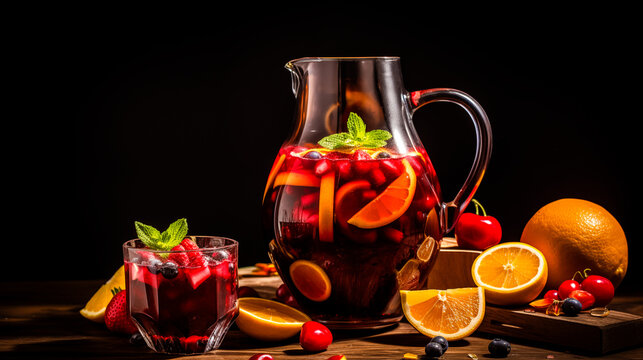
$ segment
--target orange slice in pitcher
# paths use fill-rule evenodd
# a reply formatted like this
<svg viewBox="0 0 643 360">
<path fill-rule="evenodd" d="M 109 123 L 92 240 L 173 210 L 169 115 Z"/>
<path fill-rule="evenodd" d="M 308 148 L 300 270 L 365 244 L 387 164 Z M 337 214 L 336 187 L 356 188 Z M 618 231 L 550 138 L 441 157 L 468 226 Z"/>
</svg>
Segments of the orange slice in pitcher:
<svg viewBox="0 0 643 360">
<path fill-rule="evenodd" d="M 273 187 L 276 187 L 282 185 L 300 186 L 315 187 L 320 187 L 320 179 L 311 173 L 303 172 L 294 172 L 282 172 L 276 175 Z"/>
<path fill-rule="evenodd" d="M 404 165 L 404 172 L 396 179 L 379 195 L 360 210 L 348 220 L 349 224 L 365 229 L 371 229 L 380 227 L 388 224 L 399 218 L 408 208 L 412 201 L 415 191 L 417 181 L 415 172 L 406 158 L 402 162 Z"/>
<path fill-rule="evenodd" d="M 307 260 L 297 260 L 290 265 L 289 272 L 292 280 L 296 288 L 305 296 L 312 301 L 320 302 L 329 298 L 331 293 L 331 285 L 330 280 L 324 270 L 316 264 Z"/>
<path fill-rule="evenodd" d="M 402 308 L 406 318 L 412 326 L 416 328 L 419 332 L 429 337 L 443 336 L 449 341 L 461 339 L 473 333 L 481 325 L 485 311 L 485 296 L 484 289 L 480 287 L 472 287 L 468 288 L 459 288 L 443 290 L 400 290 Z"/>
<path fill-rule="evenodd" d="M 275 162 L 272 167 L 269 174 L 265 188 L 263 196 L 262 202 L 264 201 L 269 188 L 270 188 L 274 180 L 277 175 L 278 170 L 280 169 L 286 157 L 287 156 L 282 154 Z"/>
<path fill-rule="evenodd" d="M 333 232 L 334 210 L 334 200 L 335 173 L 331 171 L 323 176 L 320 183 L 319 200 L 319 240 L 323 242 L 333 242 Z"/>
</svg>

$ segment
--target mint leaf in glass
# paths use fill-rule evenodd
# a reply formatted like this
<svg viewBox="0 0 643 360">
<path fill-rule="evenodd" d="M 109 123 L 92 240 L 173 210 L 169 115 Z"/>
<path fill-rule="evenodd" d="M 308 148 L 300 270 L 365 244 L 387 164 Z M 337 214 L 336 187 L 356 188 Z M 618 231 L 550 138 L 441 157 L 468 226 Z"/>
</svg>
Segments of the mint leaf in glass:
<svg viewBox="0 0 643 360">
<path fill-rule="evenodd" d="M 360 116 L 355 113 L 351 112 L 347 120 L 347 126 L 348 132 L 341 132 L 327 136 L 319 140 L 318 144 L 325 148 L 333 150 L 337 149 L 354 147 L 371 148 L 377 148 L 386 146 L 388 140 L 392 137 L 391 133 L 385 130 L 378 129 L 366 132 L 366 126 Z"/>
<path fill-rule="evenodd" d="M 138 237 L 144 245 L 151 249 L 168 251 L 177 245 L 180 244 L 187 234 L 188 230 L 187 222 L 185 218 L 177 220 L 170 225 L 166 231 L 160 232 L 155 228 L 137 221 L 135 221 L 135 227 Z"/>
</svg>

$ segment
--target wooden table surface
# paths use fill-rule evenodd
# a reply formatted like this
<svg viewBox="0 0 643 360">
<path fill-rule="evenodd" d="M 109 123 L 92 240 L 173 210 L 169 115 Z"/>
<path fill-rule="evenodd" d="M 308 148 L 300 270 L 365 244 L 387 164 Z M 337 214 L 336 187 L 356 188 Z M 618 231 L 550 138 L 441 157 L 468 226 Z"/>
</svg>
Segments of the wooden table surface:
<svg viewBox="0 0 643 360">
<path fill-rule="evenodd" d="M 112 334 L 101 324 L 94 323 L 82 317 L 78 312 L 104 281 L 18 282 L 6 282 L 1 284 L 0 291 L 0 359 L 169 359 L 178 357 L 154 353 L 143 345 L 130 344 L 127 337 Z M 255 353 L 266 352 L 272 354 L 275 359 L 326 359 L 333 355 L 344 354 L 349 360 L 364 359 L 402 359 L 405 353 L 422 354 L 427 338 L 420 334 L 407 323 L 403 322 L 394 328 L 376 331 L 334 331 L 335 340 L 326 352 L 308 355 L 302 351 L 296 339 L 276 344 L 260 343 L 246 336 L 233 326 L 226 337 L 220 349 L 203 355 L 192 355 L 191 359 L 234 359 L 245 360 Z M 507 338 L 513 344 L 510 359 L 643 359 L 643 347 L 632 348 L 598 357 L 570 351 L 564 348 Z M 471 359 L 470 354 L 475 354 L 480 359 L 489 358 L 487 346 L 493 335 L 476 332 L 463 340 L 451 342 L 450 348 L 441 359 Z M 615 298 L 610 308 L 643 316 L 643 296 L 635 294 Z M 269 296 L 280 279 L 274 278 L 275 284 L 259 285 L 260 294 Z M 241 279 L 241 285 L 255 285 L 254 279 Z"/>
</svg>

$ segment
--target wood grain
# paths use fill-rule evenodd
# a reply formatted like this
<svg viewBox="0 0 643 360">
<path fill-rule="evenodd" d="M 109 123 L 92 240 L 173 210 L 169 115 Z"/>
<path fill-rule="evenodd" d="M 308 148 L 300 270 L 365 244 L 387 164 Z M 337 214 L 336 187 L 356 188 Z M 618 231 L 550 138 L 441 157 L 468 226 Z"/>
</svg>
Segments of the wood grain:
<svg viewBox="0 0 643 360">
<path fill-rule="evenodd" d="M 79 315 L 79 310 L 103 281 L 63 281 L 59 282 L 0 283 L 2 291 L 0 299 L 0 359 L 171 359 L 180 357 L 157 354 L 143 346 L 130 344 L 127 337 L 112 334 L 101 324 L 92 323 Z M 245 360 L 255 353 L 266 352 L 271 354 L 277 359 L 301 359 L 324 360 L 332 355 L 345 354 L 349 360 L 370 359 L 402 359 L 405 353 L 421 354 L 428 339 L 405 322 L 401 322 L 397 327 L 375 331 L 334 331 L 335 340 L 326 352 L 314 354 L 304 353 L 295 338 L 281 343 L 262 343 L 249 338 L 234 327 L 229 331 L 220 349 L 203 355 L 191 356 L 190 359 L 232 359 Z M 643 348 L 633 348 L 611 353 L 603 357 L 595 357 L 564 346 L 548 344 L 506 336 L 512 344 L 510 359 L 570 359 L 643 359 Z M 449 349 L 442 359 L 469 359 L 466 354 L 476 354 L 481 359 L 488 358 L 487 344 L 496 335 L 479 332 L 459 341 L 451 342 Z M 271 297 L 274 290 L 281 283 L 278 277 L 266 278 L 242 278 L 240 284 L 258 287 L 262 296 Z M 615 298 L 612 310 L 641 309 L 642 295 Z"/>
</svg>

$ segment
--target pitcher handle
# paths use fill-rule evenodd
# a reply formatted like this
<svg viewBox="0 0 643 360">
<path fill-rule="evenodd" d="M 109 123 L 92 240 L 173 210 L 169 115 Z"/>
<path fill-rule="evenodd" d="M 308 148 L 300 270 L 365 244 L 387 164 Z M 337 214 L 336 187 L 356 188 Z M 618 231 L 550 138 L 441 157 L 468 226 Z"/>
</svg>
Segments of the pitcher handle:
<svg viewBox="0 0 643 360">
<path fill-rule="evenodd" d="M 452 230 L 459 217 L 469 204 L 481 181 L 486 169 L 491 154 L 492 142 L 492 134 L 490 124 L 486 113 L 477 101 L 469 95 L 459 90 L 447 88 L 437 88 L 410 92 L 411 107 L 410 105 L 412 115 L 420 107 L 433 102 L 451 102 L 459 105 L 466 111 L 473 122 L 477 139 L 475 158 L 471 169 L 462 187 L 452 201 L 441 203 L 443 224 L 445 224 L 444 235 Z"/>
</svg>

